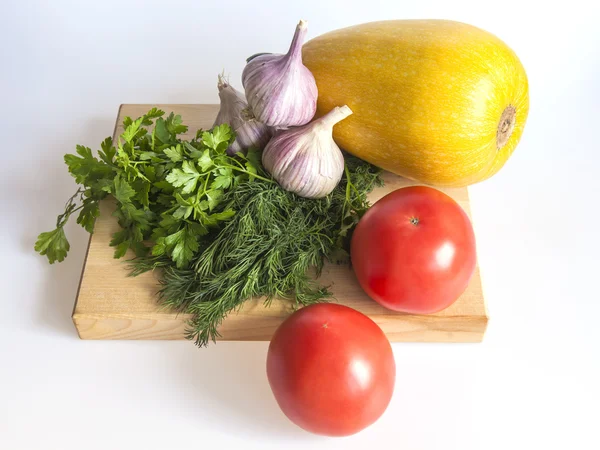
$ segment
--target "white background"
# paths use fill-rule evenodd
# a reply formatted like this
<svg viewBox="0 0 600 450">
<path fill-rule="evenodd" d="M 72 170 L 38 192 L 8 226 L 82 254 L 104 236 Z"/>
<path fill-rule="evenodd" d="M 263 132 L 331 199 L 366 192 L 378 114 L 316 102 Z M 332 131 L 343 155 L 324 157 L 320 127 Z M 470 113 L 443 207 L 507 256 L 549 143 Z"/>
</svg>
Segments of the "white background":
<svg viewBox="0 0 600 450">
<path fill-rule="evenodd" d="M 600 239 L 599 140 L 600 94 L 600 11 L 579 1 L 534 3 L 526 1 L 347 1 L 304 0 L 284 7 L 285 2 L 187 1 L 1 1 L 0 16 L 0 175 L 2 300 L 0 304 L 0 449 L 117 449 L 238 448 L 253 449 L 334 448 L 455 449 L 597 449 L 600 393 Z M 201 351 L 188 342 L 137 342 L 79 341 L 70 319 L 87 241 L 86 233 L 72 224 L 66 229 L 73 248 L 64 263 L 50 266 L 31 250 L 37 233 L 53 227 L 55 217 L 75 187 L 61 160 L 78 142 L 95 148 L 111 132 L 120 103 L 216 103 L 216 75 L 224 69 L 237 83 L 247 56 L 260 51 L 286 52 L 295 25 L 300 18 L 309 20 L 309 38 L 336 28 L 373 20 L 400 18 L 447 18 L 470 23 L 497 34 L 517 52 L 528 72 L 532 105 L 524 136 L 512 159 L 496 177 L 470 188 L 479 255 L 491 320 L 484 343 L 471 345 L 394 344 L 398 371 L 395 395 L 388 410 L 376 424 L 352 438 L 336 439 L 313 436 L 291 425 L 276 406 L 265 377 L 266 343 L 221 343 Z"/>
</svg>

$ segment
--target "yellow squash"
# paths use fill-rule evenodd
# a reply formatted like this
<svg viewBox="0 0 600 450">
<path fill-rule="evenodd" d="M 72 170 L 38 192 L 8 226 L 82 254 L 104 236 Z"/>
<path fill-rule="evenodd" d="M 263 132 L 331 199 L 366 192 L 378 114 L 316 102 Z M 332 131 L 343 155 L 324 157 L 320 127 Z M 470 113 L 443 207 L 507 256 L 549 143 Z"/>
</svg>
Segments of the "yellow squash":
<svg viewBox="0 0 600 450">
<path fill-rule="evenodd" d="M 399 20 L 368 23 L 327 33 L 307 42 L 303 48 L 303 61 L 315 76 L 319 92 L 317 114 L 321 116 L 336 106 L 347 104 L 355 113 L 334 127 L 334 138 L 342 148 L 359 157 L 394 173 L 432 185 L 447 186 L 465 186 L 488 178 L 501 168 L 514 150 L 522 134 L 529 108 L 528 84 L 526 74 L 516 54 L 494 35 L 467 24 L 441 20 Z"/>
</svg>

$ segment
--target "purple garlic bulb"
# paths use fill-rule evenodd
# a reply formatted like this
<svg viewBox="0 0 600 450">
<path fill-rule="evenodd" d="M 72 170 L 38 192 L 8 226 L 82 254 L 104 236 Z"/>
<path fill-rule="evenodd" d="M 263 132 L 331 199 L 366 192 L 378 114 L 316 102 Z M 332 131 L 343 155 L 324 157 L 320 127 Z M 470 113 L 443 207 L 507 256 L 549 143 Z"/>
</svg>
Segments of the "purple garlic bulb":
<svg viewBox="0 0 600 450">
<path fill-rule="evenodd" d="M 272 127 L 281 128 L 304 125 L 312 119 L 316 111 L 316 105 L 318 92 L 314 76 L 302 63 L 302 47 L 307 30 L 307 23 L 301 20 L 297 26 L 291 45 L 287 54 L 262 54 L 251 59 L 245 67 L 242 76 L 242 83 L 244 87 L 247 101 L 256 117 L 259 121 Z"/>
<path fill-rule="evenodd" d="M 285 190 L 293 192 L 302 197 L 311 198 L 319 198 L 324 197 L 331 193 L 340 181 L 344 170 L 344 159 L 341 151 L 333 139 L 333 126 L 340 121 L 349 116 L 352 112 L 348 106 L 336 107 L 324 116 L 306 125 L 277 132 L 267 145 L 262 155 L 262 163 L 265 168 L 281 186 Z"/>
<path fill-rule="evenodd" d="M 219 76 L 218 83 L 220 102 L 220 109 L 213 126 L 224 124 L 228 124 L 236 134 L 236 139 L 226 151 L 231 155 L 241 151 L 245 151 L 252 146 L 262 150 L 271 138 L 273 131 L 270 127 L 257 121 L 250 110 L 243 94 L 235 89 L 221 76 Z"/>
</svg>

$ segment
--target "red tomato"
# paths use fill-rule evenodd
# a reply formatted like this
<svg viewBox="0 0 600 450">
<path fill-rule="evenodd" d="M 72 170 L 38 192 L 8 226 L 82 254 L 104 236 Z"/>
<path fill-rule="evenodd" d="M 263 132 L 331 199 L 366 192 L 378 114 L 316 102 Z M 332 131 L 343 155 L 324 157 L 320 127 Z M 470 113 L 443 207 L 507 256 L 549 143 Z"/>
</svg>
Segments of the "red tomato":
<svg viewBox="0 0 600 450">
<path fill-rule="evenodd" d="M 433 188 L 421 186 L 397 189 L 376 202 L 360 220 L 354 232 L 351 243 L 351 256 L 353 268 L 361 286 L 371 298 L 387 308 L 397 311 L 421 314 L 433 313 L 444 309 L 453 303 L 466 289 L 475 269 L 476 263 L 475 237 L 471 223 L 465 212 L 451 197 Z"/>
<path fill-rule="evenodd" d="M 274 334 L 269 347 L 267 361 L 267 373 L 270 386 L 281 409 L 290 420 L 305 430 L 318 434 L 333 436 L 344 436 L 354 434 L 375 422 L 387 408 L 393 392 L 395 380 L 395 362 L 390 344 L 383 332 L 371 319 L 356 310 L 337 304 L 317 304 L 302 308 L 283 322 Z"/>
</svg>

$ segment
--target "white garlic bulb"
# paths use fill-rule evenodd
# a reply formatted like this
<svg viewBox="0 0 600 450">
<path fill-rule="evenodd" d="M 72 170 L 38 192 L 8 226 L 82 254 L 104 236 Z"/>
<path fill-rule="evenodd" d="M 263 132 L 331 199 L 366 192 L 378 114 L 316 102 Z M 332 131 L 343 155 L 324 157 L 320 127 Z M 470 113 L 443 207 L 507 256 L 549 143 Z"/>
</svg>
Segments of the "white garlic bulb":
<svg viewBox="0 0 600 450">
<path fill-rule="evenodd" d="M 267 145 L 262 156 L 263 166 L 284 189 L 306 198 L 320 198 L 330 194 L 340 181 L 344 170 L 344 158 L 332 135 L 334 125 L 353 113 L 347 105 L 335 108 L 324 116 L 306 125 L 277 132 Z"/>
<path fill-rule="evenodd" d="M 218 85 L 220 101 L 220 109 L 213 126 L 224 124 L 228 124 L 236 134 L 236 139 L 230 146 L 227 151 L 231 155 L 240 151 L 244 151 L 251 147 L 255 147 L 262 150 L 273 134 L 273 130 L 268 126 L 257 121 L 246 102 L 244 95 L 235 89 L 221 76 L 219 76 Z"/>
<path fill-rule="evenodd" d="M 307 30 L 307 23 L 301 20 L 296 29 L 291 45 L 287 54 L 261 54 L 251 58 L 245 67 L 242 76 L 242 81 L 248 103 L 259 121 L 270 126 L 280 128 L 303 125 L 309 122 L 315 114 L 318 93 L 315 79 L 310 70 L 302 64 L 302 47 Z"/>
</svg>

